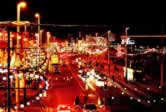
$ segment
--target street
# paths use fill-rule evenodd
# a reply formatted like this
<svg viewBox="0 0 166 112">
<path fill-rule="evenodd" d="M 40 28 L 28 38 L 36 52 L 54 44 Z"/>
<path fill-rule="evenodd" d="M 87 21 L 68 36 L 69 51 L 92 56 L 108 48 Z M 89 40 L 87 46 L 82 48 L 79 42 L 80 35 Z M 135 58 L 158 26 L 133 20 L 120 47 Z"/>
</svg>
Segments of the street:
<svg viewBox="0 0 166 112">
<path fill-rule="evenodd" d="M 112 82 L 112 84 L 110 81 L 110 85 L 107 90 L 102 89 L 104 88 L 95 87 L 96 89 L 95 91 L 90 88 L 86 91 L 85 84 L 85 83 L 78 77 L 77 72 L 78 71 L 76 65 L 70 63 L 67 65 L 60 65 L 59 67 L 60 73 L 52 73 L 48 74 L 48 80 L 50 85 L 48 90 L 47 93 L 47 97 L 43 97 L 39 102 L 34 103 L 30 106 L 25 107 L 24 110 L 28 111 L 45 112 L 56 112 L 57 106 L 62 104 L 71 106 L 73 111 L 75 112 L 79 112 L 81 110 L 75 110 L 75 98 L 78 96 L 84 96 L 88 94 L 89 94 L 89 96 L 93 94 L 94 95 L 101 98 L 105 98 L 105 102 L 104 102 L 107 106 L 107 111 L 110 112 L 122 112 L 120 111 L 127 112 L 153 112 L 153 110 L 161 109 L 159 111 L 164 112 L 163 108 L 160 108 L 164 106 L 162 105 L 154 105 L 152 109 L 152 107 L 147 107 L 140 103 L 139 100 L 133 98 L 121 90 L 125 89 L 120 87 L 119 88 L 118 84 Z M 68 57 L 69 59 L 72 57 Z M 130 90 L 128 90 L 129 92 L 130 94 Z"/>
</svg>

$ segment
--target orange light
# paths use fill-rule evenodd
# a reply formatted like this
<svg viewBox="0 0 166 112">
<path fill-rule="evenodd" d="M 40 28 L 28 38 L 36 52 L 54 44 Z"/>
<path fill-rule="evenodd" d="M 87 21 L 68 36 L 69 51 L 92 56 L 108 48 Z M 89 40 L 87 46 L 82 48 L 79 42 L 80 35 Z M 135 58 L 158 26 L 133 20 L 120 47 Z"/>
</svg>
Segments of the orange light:
<svg viewBox="0 0 166 112">
<path fill-rule="evenodd" d="M 26 2 L 22 1 L 23 2 L 18 3 L 18 6 L 22 8 L 26 7 Z"/>
<path fill-rule="evenodd" d="M 22 39 L 25 41 L 27 41 L 27 38 Z"/>
<path fill-rule="evenodd" d="M 11 38 L 14 38 L 16 36 L 13 34 L 11 34 Z"/>
<path fill-rule="evenodd" d="M 21 39 L 21 35 L 20 37 L 18 34 L 17 39 Z"/>
</svg>

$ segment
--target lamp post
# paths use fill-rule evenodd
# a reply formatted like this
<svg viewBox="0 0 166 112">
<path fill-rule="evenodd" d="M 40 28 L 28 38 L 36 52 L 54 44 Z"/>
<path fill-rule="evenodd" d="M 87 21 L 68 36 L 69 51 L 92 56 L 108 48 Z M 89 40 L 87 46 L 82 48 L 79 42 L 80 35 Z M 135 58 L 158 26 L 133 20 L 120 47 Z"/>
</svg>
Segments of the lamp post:
<svg viewBox="0 0 166 112">
<path fill-rule="evenodd" d="M 21 22 L 20 21 L 20 12 L 21 8 L 25 8 L 26 6 L 26 2 L 22 1 L 23 2 L 19 2 L 17 5 L 17 23 Z M 20 27 L 21 26 L 17 25 L 17 33 L 21 32 L 20 31 Z M 19 39 L 17 35 L 17 43 L 16 44 L 18 45 L 16 45 L 18 49 L 19 45 Z"/>
<path fill-rule="evenodd" d="M 125 76 L 127 81 L 127 70 L 128 66 L 127 68 L 128 63 L 128 59 L 127 55 L 128 55 L 127 47 L 127 43 L 128 42 L 126 41 L 125 46 L 126 50 L 125 57 Z M 127 39 L 128 37 L 128 33 L 129 27 L 126 27 L 125 30 L 126 40 L 127 40 Z"/>
<path fill-rule="evenodd" d="M 37 27 L 38 31 L 37 29 L 38 35 L 38 41 L 37 39 L 38 43 L 38 48 L 40 45 L 41 40 L 40 35 L 40 14 L 39 13 L 35 13 L 35 18 L 37 18 L 37 22 L 38 28 Z"/>
<path fill-rule="evenodd" d="M 107 44 L 108 48 L 108 73 L 110 77 L 110 41 L 111 33 L 110 29 L 107 33 L 107 40 L 108 44 L 107 42 L 108 46 Z M 112 74 L 111 73 L 111 75 L 112 75 Z"/>
<path fill-rule="evenodd" d="M 37 29 L 37 34 L 39 34 L 35 37 L 37 37 L 37 54 L 39 55 L 38 59 L 39 58 L 38 62 L 39 60 L 39 63 L 36 64 L 39 64 L 40 63 L 40 51 L 39 47 L 40 47 L 41 40 L 40 36 L 41 38 L 40 31 L 40 14 L 39 13 L 35 13 L 35 18 L 37 18 L 37 24 L 38 28 Z M 37 58 L 37 57 L 36 56 L 36 58 Z M 36 59 L 36 61 L 37 61 L 37 60 Z M 37 68 L 37 65 L 36 66 Z"/>
</svg>

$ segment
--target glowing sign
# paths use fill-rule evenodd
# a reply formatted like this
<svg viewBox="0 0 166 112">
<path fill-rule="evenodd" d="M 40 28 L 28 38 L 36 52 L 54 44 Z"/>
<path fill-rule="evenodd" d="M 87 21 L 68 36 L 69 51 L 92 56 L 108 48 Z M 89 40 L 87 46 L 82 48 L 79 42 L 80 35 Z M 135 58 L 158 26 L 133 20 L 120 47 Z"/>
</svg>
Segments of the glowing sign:
<svg viewBox="0 0 166 112">
<path fill-rule="evenodd" d="M 54 64 L 58 64 L 59 62 L 58 55 L 54 54 L 51 56 L 51 63 Z"/>
<path fill-rule="evenodd" d="M 134 70 L 130 68 L 127 68 L 127 74 L 126 73 L 126 67 L 123 67 L 124 75 L 125 78 L 126 76 L 127 75 L 127 80 L 130 81 L 134 80 Z"/>
</svg>

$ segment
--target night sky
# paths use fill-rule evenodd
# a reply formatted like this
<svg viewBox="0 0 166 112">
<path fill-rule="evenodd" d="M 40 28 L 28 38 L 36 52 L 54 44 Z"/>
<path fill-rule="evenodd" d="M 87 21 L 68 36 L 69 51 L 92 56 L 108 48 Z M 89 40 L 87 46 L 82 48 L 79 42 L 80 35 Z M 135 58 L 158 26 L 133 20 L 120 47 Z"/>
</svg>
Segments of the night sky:
<svg viewBox="0 0 166 112">
<path fill-rule="evenodd" d="M 27 1 L 27 5 L 26 9 L 22 10 L 21 11 L 21 20 L 25 20 L 34 21 L 34 13 L 38 11 L 41 15 L 41 23 L 65 24 L 88 24 L 109 25 L 117 32 L 121 30 L 122 31 L 126 26 L 130 26 L 130 30 L 129 33 L 138 34 L 147 34 L 151 33 L 156 34 L 163 32 L 165 32 L 166 18 L 166 8 L 163 3 L 157 1 L 153 2 L 151 1 L 153 0 L 147 0 L 147 2 L 139 0 L 131 0 L 133 1 L 122 0 L 116 1 L 118 0 L 107 0 L 109 1 L 103 0 L 91 0 L 87 1 L 83 0 L 74 0 L 76 1 L 70 0 L 23 0 Z M 16 20 L 16 5 L 19 1 L 23 1 L 22 0 L 1 0 L 0 7 L 0 21 L 12 20 Z"/>
</svg>

